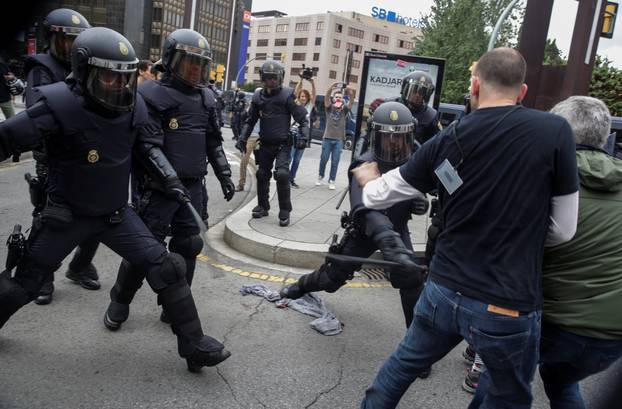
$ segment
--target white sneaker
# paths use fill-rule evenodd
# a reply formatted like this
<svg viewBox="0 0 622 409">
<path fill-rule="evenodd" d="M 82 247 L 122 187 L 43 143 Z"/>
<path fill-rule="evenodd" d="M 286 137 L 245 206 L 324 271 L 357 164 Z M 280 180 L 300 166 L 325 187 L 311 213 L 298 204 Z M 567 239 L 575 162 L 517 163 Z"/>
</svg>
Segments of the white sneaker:
<svg viewBox="0 0 622 409">
<path fill-rule="evenodd" d="M 334 181 L 329 181 L 329 190 L 335 190 L 336 186 L 335 188 L 335 184 Z"/>
<path fill-rule="evenodd" d="M 318 179 L 315 184 L 315 186 L 319 186 L 323 185 L 323 179 L 322 177 L 318 177 Z"/>
</svg>

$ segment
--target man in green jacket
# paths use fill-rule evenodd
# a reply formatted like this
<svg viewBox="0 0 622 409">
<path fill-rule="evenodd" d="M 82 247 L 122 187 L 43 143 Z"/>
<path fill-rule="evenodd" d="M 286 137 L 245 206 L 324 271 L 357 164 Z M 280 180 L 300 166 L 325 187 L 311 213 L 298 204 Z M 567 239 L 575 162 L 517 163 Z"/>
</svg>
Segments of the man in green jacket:
<svg viewBox="0 0 622 409">
<path fill-rule="evenodd" d="M 611 119 L 609 111 L 603 102 L 597 99 L 583 96 L 574 96 L 556 105 L 551 112 L 565 118 L 571 126 L 577 147 L 577 160 L 580 182 L 579 213 L 577 231 L 572 240 L 546 250 L 544 257 L 542 289 L 544 297 L 540 355 L 540 373 L 552 408 L 585 408 L 579 388 L 578 382 L 593 374 L 603 371 L 622 355 L 622 161 L 607 154 L 603 149 L 610 131 Z"/>
</svg>

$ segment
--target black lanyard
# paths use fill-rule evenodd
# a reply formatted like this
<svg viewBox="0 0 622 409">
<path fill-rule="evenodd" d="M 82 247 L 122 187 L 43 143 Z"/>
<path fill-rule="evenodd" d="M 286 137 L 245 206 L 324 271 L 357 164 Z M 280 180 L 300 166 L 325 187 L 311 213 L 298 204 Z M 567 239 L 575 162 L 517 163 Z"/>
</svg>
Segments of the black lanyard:
<svg viewBox="0 0 622 409">
<path fill-rule="evenodd" d="M 490 134 L 492 134 L 498 127 L 508 116 L 523 106 L 520 105 L 516 105 L 502 116 L 489 130 L 484 136 L 480 137 L 480 139 L 466 156 L 459 142 L 457 130 L 460 120 L 456 122 L 452 129 L 452 135 L 455 141 L 460 152 L 461 158 L 457 165 L 455 166 L 456 172 L 468 156 L 470 156 Z"/>
</svg>

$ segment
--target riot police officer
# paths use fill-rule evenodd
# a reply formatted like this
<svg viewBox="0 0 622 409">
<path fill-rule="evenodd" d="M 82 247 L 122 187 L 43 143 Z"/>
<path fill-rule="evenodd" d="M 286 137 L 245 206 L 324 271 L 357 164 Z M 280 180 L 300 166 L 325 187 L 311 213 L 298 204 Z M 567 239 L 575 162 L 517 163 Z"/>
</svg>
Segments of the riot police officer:
<svg viewBox="0 0 622 409">
<path fill-rule="evenodd" d="M 168 36 L 163 45 L 162 61 L 165 71 L 162 80 L 148 81 L 139 86 L 138 91 L 145 101 L 152 118 L 163 130 L 163 151 L 189 194 L 192 205 L 199 211 L 202 207 L 204 199 L 202 192 L 203 181 L 207 172 L 206 166 L 208 159 L 220 183 L 226 200 L 230 201 L 234 194 L 235 186 L 231 179 L 231 171 L 222 146 L 222 137 L 217 117 L 215 95 L 207 87 L 210 71 L 211 53 L 207 40 L 197 32 L 187 29 L 178 29 Z M 145 175 L 143 193 L 140 200 L 139 213 L 144 222 L 158 240 L 163 243 L 167 235 L 172 235 L 168 249 L 184 257 L 186 268 L 185 277 L 189 286 L 192 284 L 197 257 L 203 246 L 199 228 L 187 206 L 168 196 L 161 186 L 152 182 L 150 175 Z M 124 260 L 121 265 L 116 282 L 111 291 L 111 301 L 104 318 L 105 326 L 111 330 L 118 330 L 129 314 L 129 305 L 140 286 L 145 273 L 140 266 Z M 167 322 L 165 314 L 162 319 Z"/>
<path fill-rule="evenodd" d="M 430 75 L 422 71 L 413 71 L 405 76 L 402 80 L 400 96 L 393 98 L 379 98 L 370 104 L 370 113 L 373 114 L 374 110 L 384 102 L 397 101 L 407 106 L 416 120 L 415 139 L 419 144 L 423 144 L 441 130 L 440 129 L 437 110 L 427 104 L 435 91 L 435 85 Z M 354 155 L 356 156 L 366 151 L 369 141 L 369 137 L 363 137 L 358 140 Z M 370 122 L 368 122 L 368 135 L 370 134 Z"/>
<path fill-rule="evenodd" d="M 238 141 L 242 126 L 242 120 L 243 114 L 246 110 L 246 105 L 244 93 L 238 90 L 235 95 L 231 104 L 231 110 L 232 114 L 231 119 L 231 128 L 234 135 L 233 139 Z"/>
<path fill-rule="evenodd" d="M 88 21 L 79 13 L 73 10 L 61 8 L 50 12 L 43 21 L 43 29 L 45 30 L 46 52 L 26 57 L 24 71 L 27 76 L 27 87 L 25 93 L 25 103 L 28 108 L 35 103 L 38 95 L 34 88 L 44 85 L 64 81 L 71 70 L 71 47 L 76 36 L 81 32 L 90 27 Z M 90 240 L 79 245 L 66 273 L 66 277 L 86 289 L 95 290 L 100 288 L 97 271 L 92 263 L 93 258 L 98 247 L 98 240 Z M 33 150 L 33 154 L 36 164 L 35 169 L 36 177 L 26 176 L 30 186 L 31 200 L 34 206 L 34 217 L 45 207 L 48 168 L 45 147 L 42 145 L 40 149 Z M 35 300 L 36 304 L 43 305 L 51 302 L 54 289 L 53 282 L 55 275 L 51 274 L 42 287 L 39 294 Z"/>
<path fill-rule="evenodd" d="M 77 244 L 88 238 L 96 237 L 131 263 L 147 271 L 147 279 L 172 323 L 173 332 L 177 335 L 179 354 L 187 360 L 189 369 L 195 371 L 204 366 L 216 365 L 230 355 L 217 340 L 204 335 L 191 292 L 186 280 L 184 258 L 174 253 L 168 253 L 163 245 L 156 240 L 133 210 L 127 206 L 129 178 L 132 154 L 141 159 L 158 177 L 167 194 L 180 200 L 188 200 L 186 190 L 161 150 L 162 134 L 159 123 L 153 123 L 142 98 L 135 92 L 138 60 L 131 45 L 125 37 L 107 28 L 99 27 L 85 30 L 75 39 L 72 49 L 72 75 L 67 81 L 39 87 L 40 100 L 28 109 L 0 125 L 0 160 L 38 146 L 44 141 L 47 149 L 49 170 L 48 201 L 35 221 L 22 256 L 18 258 L 13 276 L 10 268 L 0 274 L 0 328 L 20 308 L 35 298 L 45 278 L 52 273 Z"/>
<path fill-rule="evenodd" d="M 409 229 L 407 224 L 413 214 L 421 215 L 427 213 L 428 203 L 425 197 L 398 203 L 383 211 L 370 210 L 364 207 L 362 200 L 362 189 L 348 171 L 350 179 L 350 191 L 351 212 L 341 220 L 345 230 L 340 242 L 331 246 L 329 252 L 350 256 L 367 258 L 380 248 L 385 260 L 398 262 L 403 268 L 390 272 L 390 281 L 395 288 L 399 288 L 407 328 L 413 320 L 413 309 L 421 291 L 425 269 L 418 265 L 414 256 Z M 372 117 L 371 149 L 358 157 L 350 166 L 350 171 L 365 162 L 376 161 L 382 174 L 406 162 L 412 153 L 416 143 L 413 137 L 416 122 L 408 108 L 401 103 L 392 101 L 384 103 L 377 108 Z M 327 261 L 316 270 L 299 278 L 298 282 L 284 287 L 280 292 L 281 296 L 287 298 L 298 298 L 309 292 L 320 291 L 335 292 L 361 268 L 361 264 Z"/>
<path fill-rule="evenodd" d="M 292 116 L 299 125 L 300 135 L 296 142 L 306 146 L 309 135 L 309 127 L 306 110 L 295 102 L 296 98 L 293 89 L 282 86 L 285 71 L 283 66 L 278 62 L 273 60 L 268 60 L 260 67 L 260 77 L 264 87 L 255 91 L 250 105 L 248 118 L 245 123 L 241 134 L 236 146 L 243 154 L 246 150 L 246 142 L 259 118 L 261 117 L 259 142 L 261 147 L 255 151 L 255 157 L 258 168 L 256 175 L 258 204 L 252 211 L 252 217 L 259 218 L 267 216 L 270 207 L 269 202 L 269 181 L 272 174 L 273 165 L 280 211 L 278 216 L 280 227 L 289 225 L 292 207 L 290 199 L 289 166 L 291 159 L 291 147 L 293 143 L 290 138 L 290 126 Z"/>
</svg>

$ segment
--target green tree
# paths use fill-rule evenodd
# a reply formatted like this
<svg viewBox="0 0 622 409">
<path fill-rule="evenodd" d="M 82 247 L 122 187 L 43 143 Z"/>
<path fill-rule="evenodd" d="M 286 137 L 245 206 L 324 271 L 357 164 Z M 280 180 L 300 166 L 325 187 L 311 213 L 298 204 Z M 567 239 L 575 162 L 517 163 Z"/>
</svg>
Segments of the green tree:
<svg viewBox="0 0 622 409">
<path fill-rule="evenodd" d="M 563 58 L 562 52 L 558 47 L 556 43 L 556 39 L 551 40 L 550 38 L 546 40 L 545 48 L 543 64 L 546 65 L 567 65 L 567 60 Z"/>
<path fill-rule="evenodd" d="M 609 107 L 612 116 L 622 116 L 622 70 L 614 67 L 608 59 L 597 56 L 596 61 L 592 75 L 589 92 L 590 96 L 600 99 Z"/>
<path fill-rule="evenodd" d="M 464 94 L 468 92 L 469 82 L 469 67 L 486 51 L 493 28 L 502 12 L 511 0 L 435 0 L 430 13 L 422 17 L 422 36 L 414 38 L 415 44 L 413 54 L 440 58 L 444 58 L 446 62 L 441 100 L 445 102 L 462 103 Z M 521 19 L 523 10 L 517 7 L 501 29 L 495 46 L 514 46 L 518 37 L 519 26 L 517 22 Z"/>
<path fill-rule="evenodd" d="M 254 92 L 257 87 L 257 86 L 254 82 L 250 81 L 248 82 L 247 82 L 242 86 L 242 90 L 246 91 L 247 92 Z"/>
</svg>

